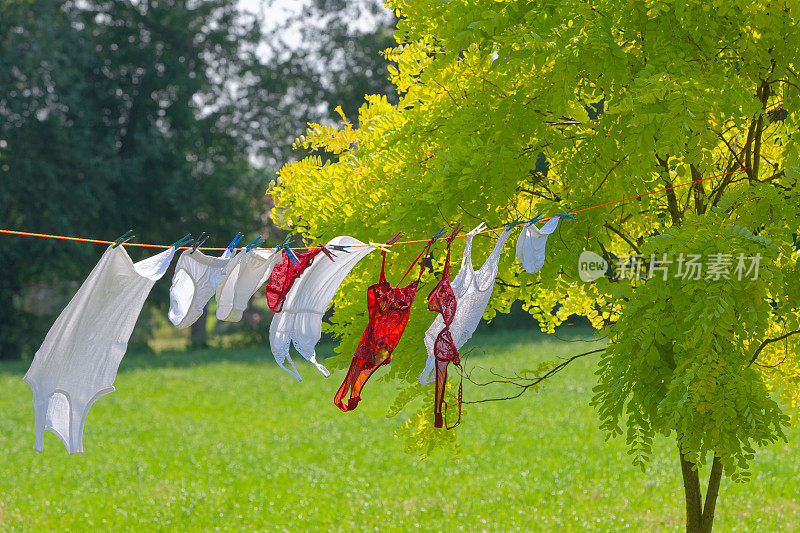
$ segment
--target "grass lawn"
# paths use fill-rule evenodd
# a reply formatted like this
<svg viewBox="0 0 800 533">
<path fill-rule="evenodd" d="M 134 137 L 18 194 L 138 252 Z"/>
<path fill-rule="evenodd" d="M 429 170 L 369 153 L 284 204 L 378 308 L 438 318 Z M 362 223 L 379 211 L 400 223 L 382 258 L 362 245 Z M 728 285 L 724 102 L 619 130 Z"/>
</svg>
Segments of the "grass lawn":
<svg viewBox="0 0 800 533">
<path fill-rule="evenodd" d="M 356 412 L 342 414 L 331 401 L 343 375 L 341 369 L 325 380 L 308 364 L 299 365 L 305 380 L 300 384 L 276 366 L 266 348 L 126 355 L 113 393 L 99 400 L 89 413 L 84 436 L 84 454 L 68 456 L 61 442 L 48 431 L 43 455 L 33 451 L 33 415 L 28 386 L 21 381 L 27 364 L 0 363 L 0 443 L 5 467 L 0 482 L 0 529 L 39 531 L 104 529 L 123 530 L 385 530 L 666 531 L 683 529 L 682 488 L 674 444 L 661 438 L 645 475 L 632 466 L 622 440 L 605 441 L 590 402 L 595 359 L 577 361 L 541 392 L 507 402 L 468 405 L 458 433 L 459 449 L 434 454 L 424 460 L 403 451 L 405 442 L 393 436 L 401 418 L 386 419 L 386 412 L 394 397 L 394 386 L 373 377 Z M 750 484 L 735 484 L 723 479 L 715 531 L 800 531 L 800 431 L 791 430 L 789 445 L 776 445 L 757 453 Z M 592 344 L 551 341 L 534 334 L 491 333 L 471 341 L 486 353 L 467 362 L 508 372 L 535 367 L 536 362 L 591 349 Z M 476 399 L 493 392 L 465 385 L 465 399 Z"/>
</svg>

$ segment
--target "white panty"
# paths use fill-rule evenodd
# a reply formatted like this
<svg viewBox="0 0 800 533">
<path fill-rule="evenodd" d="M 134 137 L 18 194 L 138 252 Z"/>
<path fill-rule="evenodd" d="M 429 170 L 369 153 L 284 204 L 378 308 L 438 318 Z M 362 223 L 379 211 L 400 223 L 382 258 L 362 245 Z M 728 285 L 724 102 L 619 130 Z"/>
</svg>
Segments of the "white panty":
<svg viewBox="0 0 800 533">
<path fill-rule="evenodd" d="M 255 292 L 268 280 L 274 266 L 281 261 L 282 256 L 274 250 L 254 249 L 249 251 L 240 250 L 228 263 L 217 286 L 216 296 L 217 304 L 216 318 L 220 320 L 236 322 L 241 319 L 250 299 Z"/>
<path fill-rule="evenodd" d="M 232 255 L 230 251 L 226 250 L 221 257 L 217 258 L 208 256 L 199 251 L 184 250 L 177 263 L 170 291 L 170 308 L 168 314 L 170 321 L 177 327 L 181 329 L 191 326 L 202 314 L 206 305 L 215 292 L 222 274 Z"/>
<path fill-rule="evenodd" d="M 545 249 L 547 237 L 555 231 L 559 221 L 559 217 L 555 217 L 546 222 L 541 229 L 537 228 L 533 223 L 526 225 L 523 229 L 518 237 L 516 245 L 516 256 L 525 269 L 527 273 L 536 273 L 543 267 L 545 259 Z"/>
</svg>

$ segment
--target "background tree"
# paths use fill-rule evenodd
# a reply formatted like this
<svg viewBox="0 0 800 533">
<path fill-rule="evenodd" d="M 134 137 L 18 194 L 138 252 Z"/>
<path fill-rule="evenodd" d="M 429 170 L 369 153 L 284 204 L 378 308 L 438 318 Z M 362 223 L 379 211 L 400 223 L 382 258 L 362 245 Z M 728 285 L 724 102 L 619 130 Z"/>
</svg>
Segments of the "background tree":
<svg viewBox="0 0 800 533">
<path fill-rule="evenodd" d="M 171 242 L 184 233 L 206 231 L 222 238 L 258 223 L 259 185 L 265 178 L 250 167 L 246 148 L 235 129 L 221 126 L 237 101 L 226 80 L 244 77 L 256 58 L 246 47 L 260 38 L 255 21 L 242 19 L 232 1 L 201 2 L 0 2 L 3 41 L 0 50 L 0 137 L 2 144 L 0 227 L 113 239 L 131 227 L 149 242 Z M 96 260 L 101 247 L 5 237 L 0 243 L 6 273 L 0 291 L 1 357 L 12 357 L 22 352 L 33 353 L 53 317 L 24 312 L 25 289 L 36 283 L 58 290 L 65 280 L 81 279 Z M 153 252 L 132 251 L 137 256 Z"/>
<path fill-rule="evenodd" d="M 271 33 L 264 14 L 241 11 L 234 0 L 144 2 L 112 1 L 85 2 L 0 0 L 0 228 L 113 239 L 131 227 L 143 242 L 172 242 L 185 233 L 210 232 L 216 245 L 224 245 L 236 231 L 244 231 L 251 238 L 261 232 L 278 237 L 266 215 L 272 204 L 263 194 L 263 184 L 278 163 L 293 158 L 292 140 L 308 121 L 327 121 L 334 115 L 335 101 L 354 115 L 364 92 L 386 92 L 390 85 L 379 49 L 389 44 L 391 16 L 377 14 L 378 2 L 310 2 Z M 5 236 L 0 241 L 0 260 L 6 273 L 0 283 L 0 358 L 32 354 L 57 313 L 101 252 L 103 247 Z M 168 284 L 158 284 L 147 305 L 165 307 Z M 198 320 L 192 332 L 193 345 L 205 344 L 206 320 Z M 154 252 L 130 248 L 135 257 Z"/>
<path fill-rule="evenodd" d="M 798 405 L 800 309 L 797 238 L 800 205 L 798 137 L 800 9 L 794 2 L 618 2 L 455 1 L 389 2 L 398 15 L 397 46 L 386 52 L 400 99 L 396 106 L 381 96 L 369 96 L 360 111 L 358 129 L 344 119 L 338 128 L 313 124 L 298 144 L 309 150 L 327 152 L 330 161 L 314 155 L 284 167 L 274 193 L 282 227 L 304 232 L 314 239 L 349 233 L 365 241 L 385 239 L 402 229 L 421 240 L 446 223 L 485 221 L 489 227 L 499 227 L 517 217 L 568 212 L 699 179 L 706 181 L 579 214 L 577 221 L 564 221 L 548 244 L 548 260 L 538 275 L 525 275 L 509 249 L 502 258 L 495 294 L 484 317 L 490 319 L 519 299 L 548 332 L 574 312 L 588 317 L 610 340 L 599 363 L 595 400 L 602 428 L 614 436 L 624 432 L 635 462 L 644 468 L 656 433 L 675 440 L 685 489 L 687 531 L 710 531 L 722 473 L 742 482 L 756 448 L 784 437 L 782 429 Z M 634 254 L 674 260 L 696 254 L 709 261 L 761 256 L 758 279 L 702 275 L 696 281 L 653 275 L 648 281 L 602 278 L 591 285 L 579 282 L 576 259 L 582 249 L 598 251 L 611 261 Z M 415 384 L 425 361 L 421 335 L 433 319 L 420 296 L 387 376 L 402 387 L 390 413 L 410 404 L 423 407 L 400 431 L 429 450 L 454 434 L 432 428 L 432 390 Z M 346 367 L 366 324 L 363 290 L 377 278 L 377 256 L 351 275 L 336 298 L 331 330 L 341 336 L 339 367 Z M 419 251 L 419 246 L 395 246 L 388 271 L 395 284 Z M 544 367 L 537 379 L 510 378 L 516 394 L 530 389 L 565 366 L 560 360 Z M 474 262 L 478 265 L 494 241 L 496 234 L 476 241 Z M 698 468 L 709 463 L 710 471 L 704 502 Z"/>
</svg>

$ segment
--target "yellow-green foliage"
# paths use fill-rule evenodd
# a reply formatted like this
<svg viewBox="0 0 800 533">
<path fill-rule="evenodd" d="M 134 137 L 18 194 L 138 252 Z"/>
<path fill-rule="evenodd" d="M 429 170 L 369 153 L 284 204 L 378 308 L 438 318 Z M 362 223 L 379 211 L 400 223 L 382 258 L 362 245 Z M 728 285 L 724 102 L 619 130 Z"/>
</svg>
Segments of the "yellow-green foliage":
<svg viewBox="0 0 800 533">
<path fill-rule="evenodd" d="M 367 96 L 355 127 L 344 119 L 338 128 L 313 124 L 297 143 L 310 151 L 306 159 L 284 166 L 272 191 L 282 225 L 318 239 L 345 233 L 366 240 L 385 240 L 401 229 L 412 239 L 425 239 L 445 223 L 497 227 L 519 216 L 563 213 L 710 176 L 702 183 L 581 213 L 575 221 L 564 221 L 549 241 L 546 265 L 537 275 L 525 275 L 508 245 L 501 261 L 497 288 L 484 318 L 490 319 L 519 299 L 548 332 L 572 313 L 584 315 L 610 335 L 611 347 L 601 360 L 595 398 L 602 425 L 614 434 L 625 424 L 632 452 L 640 464 L 647 458 L 654 433 L 676 436 L 685 454 L 701 463 L 709 451 L 722 457 L 728 474 L 746 466 L 754 446 L 779 438 L 786 416 L 770 391 L 780 391 L 787 406 L 800 407 L 798 335 L 765 345 L 753 365 L 750 360 L 762 342 L 800 329 L 797 255 L 800 94 L 800 3 L 792 1 L 586 1 L 398 0 L 387 3 L 398 13 L 397 47 L 386 51 L 401 99 L 395 107 L 380 96 Z M 761 255 L 758 280 L 668 280 L 579 282 L 576 259 L 583 249 L 606 253 L 607 258 L 631 253 Z M 344 283 L 336 298 L 332 330 L 342 337 L 340 368 L 346 365 L 366 324 L 364 289 L 377 278 L 378 258 L 376 253 Z M 425 360 L 422 334 L 433 319 L 423 300 L 429 286 L 422 289 L 388 375 L 407 398 Z M 423 245 L 396 246 L 389 258 L 389 279 L 395 284 Z M 423 447 L 432 438 L 429 409 L 414 424 Z M 496 236 L 476 238 L 474 263 L 480 266 Z M 438 244 L 433 255 L 441 262 L 444 249 Z M 464 241 L 458 240 L 453 255 L 459 257 Z M 389 401 L 371 397 L 367 385 L 365 401 Z"/>
</svg>

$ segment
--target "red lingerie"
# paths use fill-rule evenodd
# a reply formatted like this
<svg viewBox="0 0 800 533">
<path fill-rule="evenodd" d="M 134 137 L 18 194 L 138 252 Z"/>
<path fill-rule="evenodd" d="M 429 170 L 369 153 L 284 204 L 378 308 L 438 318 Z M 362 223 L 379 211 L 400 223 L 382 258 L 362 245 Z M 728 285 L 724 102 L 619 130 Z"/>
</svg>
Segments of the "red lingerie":
<svg viewBox="0 0 800 533">
<path fill-rule="evenodd" d="M 451 362 L 462 371 L 462 382 L 459 386 L 458 395 L 459 413 L 458 422 L 446 429 L 452 429 L 460 423 L 461 415 L 463 372 L 458 352 L 449 329 L 454 319 L 457 307 L 457 301 L 449 281 L 451 245 L 458 231 L 459 227 L 446 239 L 447 245 L 447 254 L 444 267 L 440 281 L 428 295 L 428 309 L 441 314 L 444 322 L 444 327 L 436 338 L 434 345 L 434 353 L 436 364 L 436 380 L 434 414 L 434 427 L 439 428 L 443 427 L 443 421 L 442 408 L 447 381 L 447 366 Z"/>
<path fill-rule="evenodd" d="M 284 248 L 282 251 L 282 262 L 274 267 L 271 274 L 265 290 L 268 306 L 274 312 L 281 312 L 285 299 L 294 282 L 312 263 L 315 257 L 323 250 L 323 246 L 319 246 L 303 254 L 295 254 L 298 261 L 296 265 L 291 259 Z"/>
<path fill-rule="evenodd" d="M 385 277 L 385 264 L 386 252 L 382 250 L 382 263 L 379 282 L 369 287 L 367 292 L 369 323 L 354 354 L 347 375 L 334 397 L 334 404 L 343 411 L 349 411 L 355 409 L 361 398 L 361 391 L 367 381 L 379 367 L 390 363 L 392 352 L 399 342 L 409 318 L 411 308 L 424 267 L 425 259 L 422 260 L 418 278 L 404 287 L 392 287 Z M 430 249 L 432 241 L 429 241 L 420 257 Z M 349 390 L 349 397 L 345 405 L 344 400 Z"/>
</svg>

